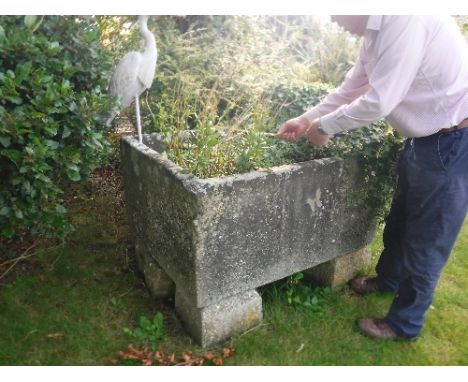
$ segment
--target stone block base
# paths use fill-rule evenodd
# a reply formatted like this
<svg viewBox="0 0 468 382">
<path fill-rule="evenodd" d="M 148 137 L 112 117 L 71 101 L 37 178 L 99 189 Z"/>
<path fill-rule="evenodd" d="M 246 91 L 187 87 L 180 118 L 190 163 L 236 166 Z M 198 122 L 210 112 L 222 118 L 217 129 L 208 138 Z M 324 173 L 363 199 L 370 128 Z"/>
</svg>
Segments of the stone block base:
<svg viewBox="0 0 468 382">
<path fill-rule="evenodd" d="M 137 248 L 136 255 L 137 264 L 144 277 L 146 285 L 151 296 L 156 299 L 160 299 L 173 297 L 175 293 L 175 284 L 163 269 L 159 265 L 156 261 L 151 258 L 140 251 Z"/>
<path fill-rule="evenodd" d="M 177 289 L 176 290 L 175 307 L 183 322 L 186 328 L 194 339 L 203 347 L 207 347 L 221 342 L 256 325 L 261 322 L 263 318 L 262 311 L 262 301 L 260 296 L 255 290 L 241 293 L 225 299 L 215 304 L 198 308 Z"/>
<path fill-rule="evenodd" d="M 305 279 L 317 284 L 326 286 L 335 287 L 348 281 L 354 277 L 359 271 L 364 270 L 370 266 L 371 260 L 371 254 L 370 247 L 367 246 L 359 250 L 333 259 L 327 262 L 318 265 L 303 272 Z"/>
</svg>

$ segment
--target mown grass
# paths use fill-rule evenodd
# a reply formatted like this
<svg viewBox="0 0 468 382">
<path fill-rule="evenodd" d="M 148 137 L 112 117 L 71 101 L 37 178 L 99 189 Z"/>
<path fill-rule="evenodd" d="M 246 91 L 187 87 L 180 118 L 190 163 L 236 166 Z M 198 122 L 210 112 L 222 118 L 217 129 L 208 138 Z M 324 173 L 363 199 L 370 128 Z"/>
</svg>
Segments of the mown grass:
<svg viewBox="0 0 468 382">
<path fill-rule="evenodd" d="M 141 313 L 151 317 L 159 310 L 164 314 L 165 336 L 159 348 L 166 352 L 179 354 L 185 350 L 201 355 L 203 350 L 193 343 L 175 314 L 171 302 L 152 301 L 136 269 L 130 248 L 131 244 L 121 205 L 115 203 L 112 193 L 96 192 L 90 194 L 80 193 L 70 206 L 77 229 L 65 246 L 39 249 L 29 261 L 29 271 L 17 274 L 14 279 L 0 284 L 0 365 L 108 365 L 118 350 L 125 350 L 128 344 L 135 341 L 122 331 L 126 327 L 135 327 Z M 226 365 L 466 365 L 468 361 L 468 334 L 466 328 L 468 317 L 468 278 L 468 221 L 464 227 L 440 282 L 433 305 L 420 338 L 414 342 L 379 341 L 362 336 L 358 331 L 355 322 L 357 318 L 384 316 L 392 299 L 390 295 L 355 296 L 346 285 L 323 296 L 320 308 L 313 311 L 288 305 L 283 291 L 284 281 L 260 288 L 264 301 L 264 320 L 260 326 L 233 338 L 228 344 L 236 349 L 236 356 L 226 359 Z M 373 245 L 375 259 L 381 247 L 380 234 Z"/>
</svg>

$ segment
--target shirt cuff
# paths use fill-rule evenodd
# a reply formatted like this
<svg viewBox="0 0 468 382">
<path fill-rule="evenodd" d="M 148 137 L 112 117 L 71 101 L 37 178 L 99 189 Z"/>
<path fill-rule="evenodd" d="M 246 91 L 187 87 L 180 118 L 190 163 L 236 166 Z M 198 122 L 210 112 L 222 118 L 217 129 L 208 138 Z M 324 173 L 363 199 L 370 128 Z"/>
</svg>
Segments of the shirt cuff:
<svg viewBox="0 0 468 382">
<path fill-rule="evenodd" d="M 310 110 L 302 114 L 309 122 L 312 122 L 316 119 L 321 117 L 323 113 L 320 113 L 317 109 L 317 107 L 315 107 Z"/>
<path fill-rule="evenodd" d="M 328 135 L 332 136 L 336 134 L 342 133 L 348 130 L 346 123 L 343 123 L 343 121 L 339 121 L 344 114 L 342 110 L 345 106 L 344 104 L 343 106 L 333 112 L 321 117 L 320 119 L 321 123 L 321 127 L 323 131 L 327 133 Z"/>
</svg>

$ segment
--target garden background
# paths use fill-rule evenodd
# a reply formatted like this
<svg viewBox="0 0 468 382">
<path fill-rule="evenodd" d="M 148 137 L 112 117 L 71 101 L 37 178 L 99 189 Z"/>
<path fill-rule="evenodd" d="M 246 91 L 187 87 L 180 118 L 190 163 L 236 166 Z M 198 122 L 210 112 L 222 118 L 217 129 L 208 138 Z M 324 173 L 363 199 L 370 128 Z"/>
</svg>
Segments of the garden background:
<svg viewBox="0 0 468 382">
<path fill-rule="evenodd" d="M 141 49 L 135 16 L 0 16 L 0 312 L 0 365 L 71 365 L 140 364 L 148 359 L 148 351 L 160 351 L 159 363 L 254 365 L 465 365 L 468 358 L 468 341 L 464 328 L 468 313 L 466 271 L 468 267 L 466 226 L 462 233 L 442 279 L 421 339 L 414 343 L 380 343 L 360 336 L 354 324 L 357 317 L 386 313 L 391 296 L 358 298 L 345 286 L 334 290 L 304 285 L 299 274 L 261 289 L 265 318 L 262 324 L 215 349 L 202 350 L 192 343 L 175 315 L 171 301 L 151 301 L 135 265 L 123 199 L 118 150 L 120 135 L 134 132 L 134 111 L 132 106 L 119 116 L 111 129 L 106 129 L 103 122 L 114 103 L 105 92 L 114 65 L 128 51 Z M 315 149 L 302 142 L 286 145 L 272 136 L 280 124 L 315 104 L 340 82 L 357 57 L 360 41 L 320 18 L 311 16 L 157 16 L 150 18 L 149 27 L 156 37 L 159 54 L 156 76 L 151 90 L 141 96 L 144 132 L 161 132 L 168 144 L 167 157 L 193 173 L 206 178 L 332 155 L 357 157 L 364 170 L 366 185 L 359 193 L 384 217 L 395 181 L 393 167 L 401 140 L 383 121 L 334 140 L 327 149 Z M 374 262 L 381 248 L 380 229 L 373 244 Z M 467 17 L 456 17 L 462 31 L 468 33 Z M 312 307 L 301 303 L 314 300 Z"/>
</svg>

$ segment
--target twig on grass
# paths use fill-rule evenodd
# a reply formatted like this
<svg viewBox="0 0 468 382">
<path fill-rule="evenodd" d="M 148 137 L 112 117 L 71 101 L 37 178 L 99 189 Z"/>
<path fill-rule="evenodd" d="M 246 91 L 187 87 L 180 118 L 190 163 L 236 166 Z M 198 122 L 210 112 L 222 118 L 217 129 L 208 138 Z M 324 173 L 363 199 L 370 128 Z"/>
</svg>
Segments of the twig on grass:
<svg viewBox="0 0 468 382">
<path fill-rule="evenodd" d="M 36 239 L 33 244 L 29 247 L 18 257 L 16 259 L 7 261 L 1 264 L 0 265 L 1 266 L 6 265 L 10 263 L 14 263 L 0 276 L 0 280 L 6 276 L 11 270 L 11 269 L 15 267 L 18 262 L 34 255 L 34 254 L 27 256 L 26 256 L 28 252 L 39 244 L 39 239 Z"/>
<path fill-rule="evenodd" d="M 240 338 L 245 335 L 255 330 L 260 328 L 261 327 L 268 326 L 272 324 L 266 323 L 260 323 L 260 324 L 253 327 L 247 330 L 239 335 L 238 338 Z"/>
<path fill-rule="evenodd" d="M 296 353 L 297 353 L 301 352 L 304 348 L 304 344 L 302 342 L 300 346 L 296 351 Z"/>
</svg>

